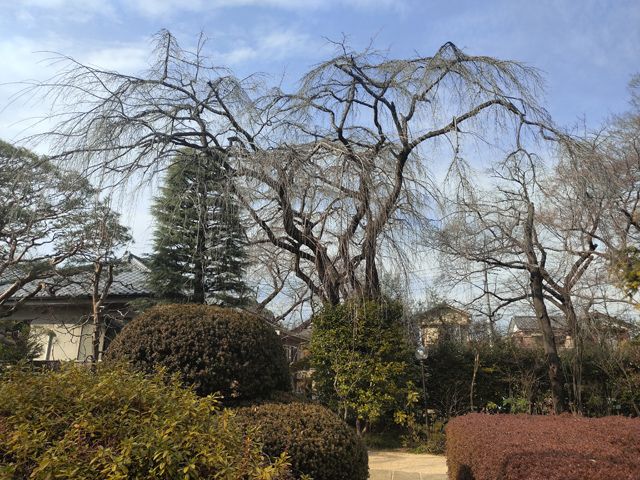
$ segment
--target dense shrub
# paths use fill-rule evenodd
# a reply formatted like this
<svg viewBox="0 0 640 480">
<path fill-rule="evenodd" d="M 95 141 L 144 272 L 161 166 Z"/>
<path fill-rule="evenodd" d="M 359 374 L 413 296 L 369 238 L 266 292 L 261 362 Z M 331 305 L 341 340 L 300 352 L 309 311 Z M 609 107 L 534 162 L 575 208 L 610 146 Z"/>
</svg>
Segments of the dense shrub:
<svg viewBox="0 0 640 480">
<path fill-rule="evenodd" d="M 24 360 L 30 360 L 39 355 L 42 348 L 34 338 L 30 334 L 30 328 L 28 323 L 13 322 L 4 319 L 0 324 L 0 364 L 11 363 L 15 363 Z"/>
<path fill-rule="evenodd" d="M 640 416 L 640 343 L 636 341 L 615 343 L 603 341 L 599 343 L 591 342 L 585 342 L 581 351 L 571 350 L 561 352 L 561 358 L 567 380 L 573 380 L 575 374 L 575 381 L 570 382 L 573 387 L 568 390 L 570 402 L 580 408 L 583 414 L 591 416 L 600 416 L 616 414 Z M 579 391 L 574 387 L 580 385 Z"/>
<path fill-rule="evenodd" d="M 498 407 L 503 411 L 514 411 L 516 406 L 528 412 L 543 412 L 544 400 L 548 390 L 546 366 L 542 350 L 521 348 L 508 341 L 497 341 L 492 344 L 486 343 L 465 344 L 445 342 L 431 348 L 425 365 L 427 380 L 428 406 L 436 411 L 439 417 L 448 418 L 467 413 L 471 410 L 470 388 L 473 378 L 475 355 L 478 354 L 479 363 L 475 378 L 473 404 L 475 410 L 494 409 Z"/>
<path fill-rule="evenodd" d="M 434 409 L 440 417 L 447 418 L 471 412 L 470 387 L 473 378 L 475 355 L 479 354 L 479 363 L 474 385 L 473 406 L 475 411 L 485 410 L 518 413 L 548 413 L 551 406 L 547 370 L 543 349 L 539 348 L 524 348 L 505 339 L 490 343 L 477 342 L 466 344 L 444 342 L 430 348 L 429 357 L 425 363 L 427 382 L 428 407 Z M 588 416 L 605 416 L 615 414 L 640 416 L 640 343 L 634 341 L 617 343 L 604 341 L 599 343 L 585 341 L 581 350 L 567 349 L 560 353 L 565 380 L 567 384 L 568 402 L 574 410 Z M 419 385 L 421 375 L 416 375 L 414 382 Z"/>
<path fill-rule="evenodd" d="M 291 404 L 268 404 L 252 407 L 246 407 L 235 410 L 237 414 L 236 420 L 247 428 L 258 427 L 258 441 L 264 444 L 264 453 L 270 456 L 278 456 L 284 452 L 288 453 L 292 471 L 296 476 L 304 474 L 310 475 L 314 480 L 364 480 L 368 478 L 368 458 L 365 446 L 352 429 L 328 409 L 314 404 L 295 403 Z"/>
<path fill-rule="evenodd" d="M 56 372 L 37 373 L 16 368 L 6 371 L 0 381 L 0 478 L 23 479 L 163 479 L 240 479 L 289 478 L 282 458 L 272 462 L 263 455 L 260 445 L 245 438 L 228 413 L 220 411 L 212 397 L 202 398 L 159 375 L 147 377 L 140 373 L 133 373 L 121 366 L 100 366 L 95 373 L 88 369 L 69 365 Z"/>
<path fill-rule="evenodd" d="M 531 480 L 535 479 L 556 480 L 638 479 L 640 474 L 640 420 L 621 417 L 609 417 L 594 419 L 565 415 L 559 416 L 498 415 L 471 414 L 450 421 L 446 429 L 447 444 L 446 448 L 449 477 L 456 480 Z"/>
<path fill-rule="evenodd" d="M 335 306 L 325 306 L 314 318 L 311 342 L 311 357 L 314 385 L 319 400 L 350 420 L 354 420 L 358 431 L 364 433 L 374 424 L 388 417 L 392 418 L 395 411 L 405 406 L 407 395 L 415 390 L 411 380 L 414 364 L 413 349 L 407 339 L 401 322 L 403 305 L 394 301 L 365 301 L 354 299 Z"/>
<path fill-rule="evenodd" d="M 185 383 L 193 386 L 199 395 L 206 395 L 218 392 L 222 394 L 225 402 L 262 397 L 278 390 L 289 391 L 290 380 L 287 362 L 281 342 L 274 329 L 256 316 L 235 310 L 203 305 L 184 305 L 161 305 L 150 308 L 127 325 L 109 346 L 107 359 L 126 360 L 144 372 L 152 372 L 157 365 L 165 367 L 169 373 L 178 373 Z"/>
</svg>

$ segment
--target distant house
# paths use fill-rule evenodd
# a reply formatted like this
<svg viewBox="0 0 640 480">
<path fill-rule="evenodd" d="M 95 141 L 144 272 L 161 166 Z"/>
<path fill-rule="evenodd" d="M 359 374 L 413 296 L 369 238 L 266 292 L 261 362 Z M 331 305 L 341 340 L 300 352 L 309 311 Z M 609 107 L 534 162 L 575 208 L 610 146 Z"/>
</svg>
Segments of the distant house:
<svg viewBox="0 0 640 480">
<path fill-rule="evenodd" d="M 604 341 L 616 344 L 630 340 L 638 335 L 638 325 L 629 322 L 609 315 L 598 312 L 591 312 L 588 316 L 582 326 L 586 337 L 595 342 L 600 342 Z"/>
<path fill-rule="evenodd" d="M 635 329 L 633 324 L 599 312 L 593 312 L 578 319 L 584 339 L 595 342 L 605 341 L 616 343 L 628 340 L 632 337 Z M 542 333 L 536 316 L 513 316 L 510 322 L 507 335 L 519 345 L 525 347 L 543 347 Z M 564 317 L 560 316 L 550 316 L 551 325 L 554 335 L 556 346 L 561 349 L 570 349 L 575 347 L 575 341 Z"/>
<path fill-rule="evenodd" d="M 508 331 L 508 336 L 518 345 L 527 348 L 543 347 L 543 340 L 542 333 L 536 316 L 513 316 L 509 324 Z M 573 341 L 564 318 L 557 316 L 551 316 L 550 320 L 555 339 L 556 346 L 560 348 L 573 348 Z"/>
<path fill-rule="evenodd" d="M 293 330 L 289 330 L 282 328 L 276 327 L 276 332 L 280 337 L 284 347 L 288 362 L 292 364 L 305 358 L 308 354 L 308 346 L 310 339 L 311 332 L 310 327 L 300 331 Z"/>
<path fill-rule="evenodd" d="M 92 268 L 88 267 L 70 275 L 61 276 L 57 281 L 27 301 L 8 319 L 20 322 L 28 322 L 31 326 L 31 335 L 35 337 L 42 346 L 41 354 L 35 361 L 59 361 L 68 360 L 84 362 L 92 355 L 93 326 L 89 320 L 92 311 L 91 288 Z M 114 264 L 114 277 L 103 312 L 108 325 L 100 337 L 102 352 L 117 332 L 135 313 L 130 305 L 131 301 L 152 298 L 152 293 L 147 284 L 149 269 L 140 258 L 128 252 L 123 258 Z M 19 292 L 14 298 L 19 301 L 20 296 Z"/>
<path fill-rule="evenodd" d="M 42 347 L 41 354 L 33 360 L 44 362 L 68 361 L 85 362 L 91 358 L 94 328 L 90 321 L 92 309 L 91 287 L 92 283 L 92 267 L 88 265 L 71 274 L 52 279 L 49 286 L 25 302 L 7 320 L 31 324 L 31 334 Z M 149 302 L 155 297 L 149 283 L 150 269 L 141 258 L 128 252 L 114 264 L 114 276 L 103 312 L 108 327 L 100 335 L 100 351 L 104 351 L 120 329 L 137 314 L 132 302 Z M 290 330 L 274 327 L 282 340 L 289 364 L 294 365 L 304 359 L 308 353 L 307 347 L 310 337 L 310 328 Z M 304 383 L 304 369 L 299 369 L 303 373 L 294 372 L 294 385 Z M 17 302 L 21 297 L 19 293 L 13 297 Z M 0 278 L 0 287 L 4 284 Z M 296 381 L 296 376 L 302 377 Z"/>
<path fill-rule="evenodd" d="M 471 315 L 467 312 L 447 304 L 441 304 L 417 315 L 416 320 L 420 329 L 422 346 L 427 346 L 434 345 L 443 341 L 448 341 L 464 343 L 469 342 L 469 336 L 471 320 Z"/>
<path fill-rule="evenodd" d="M 281 338 L 290 367 L 294 392 L 302 394 L 310 394 L 311 388 L 311 379 L 312 371 L 308 362 L 309 350 L 308 348 L 311 336 L 311 327 L 301 328 L 289 330 L 276 327 L 276 332 Z"/>
</svg>

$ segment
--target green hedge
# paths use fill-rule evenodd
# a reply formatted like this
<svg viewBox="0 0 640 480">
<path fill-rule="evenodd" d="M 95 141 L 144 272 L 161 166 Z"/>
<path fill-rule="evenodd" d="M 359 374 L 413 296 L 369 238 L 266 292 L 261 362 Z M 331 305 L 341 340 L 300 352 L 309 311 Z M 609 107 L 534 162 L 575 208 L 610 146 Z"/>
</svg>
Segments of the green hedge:
<svg viewBox="0 0 640 480">
<path fill-rule="evenodd" d="M 220 411 L 213 398 L 199 398 L 192 391 L 181 388 L 176 380 L 167 382 L 162 373 L 151 377 L 130 371 L 122 366 L 99 366 L 95 374 L 87 368 L 68 365 L 59 370 L 39 373 L 15 368 L 6 370 L 0 380 L 0 478 L 45 480 L 62 479 L 74 480 L 175 479 L 239 479 L 290 478 L 284 459 L 270 460 L 261 452 L 261 445 L 245 438 L 228 413 Z"/>
<path fill-rule="evenodd" d="M 169 373 L 178 373 L 183 382 L 194 387 L 199 396 L 220 392 L 225 403 L 269 396 L 275 391 L 290 391 L 290 379 L 288 366 L 281 342 L 273 328 L 256 316 L 235 310 L 203 305 L 162 305 L 151 308 L 130 322 L 113 341 L 107 352 L 106 358 L 131 362 L 136 368 L 150 373 L 158 366 L 165 367 Z"/>
<path fill-rule="evenodd" d="M 317 404 L 293 403 L 291 404 L 267 404 L 236 409 L 236 420 L 247 429 L 257 427 L 257 440 L 264 445 L 264 454 L 271 456 L 278 456 L 285 452 L 289 456 L 292 472 L 296 477 L 305 474 L 310 476 L 315 480 L 366 480 L 368 476 L 368 458 L 366 448 L 355 432 L 330 410 Z"/>
</svg>

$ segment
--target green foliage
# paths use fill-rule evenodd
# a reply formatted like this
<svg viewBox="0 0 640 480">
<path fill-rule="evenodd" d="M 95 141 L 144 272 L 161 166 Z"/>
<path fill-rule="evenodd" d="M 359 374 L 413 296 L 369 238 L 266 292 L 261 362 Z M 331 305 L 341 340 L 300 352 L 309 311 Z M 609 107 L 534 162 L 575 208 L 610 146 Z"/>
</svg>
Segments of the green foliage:
<svg viewBox="0 0 640 480">
<path fill-rule="evenodd" d="M 221 158 L 201 155 L 187 150 L 177 155 L 167 173 L 165 183 L 153 205 L 152 212 L 157 223 L 154 235 L 154 255 L 152 260 L 151 283 L 160 298 L 184 299 L 196 303 L 211 303 L 233 306 L 243 305 L 249 292 L 243 278 L 246 265 L 246 235 L 240 220 L 239 208 L 228 188 Z"/>
<path fill-rule="evenodd" d="M 314 329 L 311 341 L 312 364 L 315 370 L 314 379 L 319 399 L 346 417 L 355 419 L 359 431 L 364 423 L 364 428 L 403 405 L 408 390 L 413 388 L 410 382 L 412 358 L 412 350 L 405 338 L 401 324 L 402 306 L 396 302 L 357 301 L 353 300 L 337 306 L 326 306 L 313 320 Z"/>
<path fill-rule="evenodd" d="M 268 404 L 235 410 L 236 420 L 249 429 L 257 427 L 256 437 L 264 446 L 264 451 L 268 456 L 278 457 L 284 453 L 288 455 L 292 471 L 295 476 L 306 474 L 316 480 L 366 480 L 368 476 L 368 460 L 366 448 L 355 432 L 331 411 L 319 405 L 300 403 L 290 404 Z"/>
<path fill-rule="evenodd" d="M 120 214 L 112 210 L 108 204 L 104 203 L 95 203 L 89 212 L 84 212 L 70 224 L 65 233 L 67 239 L 82 238 L 82 245 L 71 259 L 71 264 L 80 265 L 92 264 L 94 262 L 100 262 L 104 264 L 114 261 L 117 256 L 117 252 L 132 241 L 129 229 L 120 223 Z M 68 248 L 73 248 L 73 243 L 69 243 Z"/>
<path fill-rule="evenodd" d="M 407 448 L 416 453 L 442 454 L 444 452 L 445 442 L 443 422 L 434 420 L 430 414 L 428 425 L 425 420 L 425 413 L 423 410 L 424 402 L 419 402 L 420 398 L 417 392 L 410 391 L 407 396 L 407 402 L 404 409 L 396 411 L 394 419 L 397 424 L 403 427 L 403 430 L 399 436 L 403 447 Z"/>
<path fill-rule="evenodd" d="M 427 379 L 426 384 L 428 406 L 436 411 L 438 417 L 447 418 L 469 412 L 471 408 L 471 384 L 473 377 L 475 354 L 479 353 L 479 367 L 476 375 L 473 406 L 477 410 L 490 410 L 498 406 L 504 407 L 504 399 L 520 399 L 517 407 L 521 409 L 524 401 L 528 410 L 541 409 L 548 388 L 544 355 L 541 350 L 521 348 L 508 341 L 499 341 L 493 344 L 485 343 L 467 345 L 458 343 L 444 343 L 431 347 L 425 366 Z"/>
<path fill-rule="evenodd" d="M 0 274 L 0 318 L 11 316 L 23 301 L 49 286 L 64 283 L 66 274 L 73 274 L 73 270 L 68 267 L 79 262 L 107 261 L 113 258 L 114 250 L 130 240 L 127 230 L 119 224 L 119 218 L 101 198 L 100 192 L 84 177 L 79 172 L 63 170 L 47 159 L 0 141 Z"/>
<path fill-rule="evenodd" d="M 0 364 L 5 363 L 16 363 L 25 360 L 30 360 L 37 356 L 40 352 L 42 347 L 29 336 L 30 329 L 28 324 L 18 323 L 8 321 L 4 321 L 0 323 Z"/>
<path fill-rule="evenodd" d="M 444 344 L 433 347 L 426 362 L 427 390 L 428 407 L 435 410 L 439 418 L 450 418 L 471 411 L 470 390 L 473 373 L 475 352 L 479 353 L 480 364 L 476 377 L 474 392 L 474 410 L 491 412 L 532 413 L 547 413 L 550 394 L 543 350 L 523 348 L 506 341 L 499 341 L 492 345 L 486 344 L 461 345 L 457 344 Z M 617 344 L 604 341 L 600 343 L 584 342 L 579 355 L 580 377 L 576 379 L 581 396 L 581 414 L 589 416 L 602 416 L 616 414 L 639 416 L 640 412 L 640 344 L 634 341 Z M 561 352 L 560 357 L 567 379 L 572 380 L 571 371 L 575 366 L 577 350 L 569 349 Z M 569 400 L 574 409 L 580 408 L 572 387 Z"/>
<path fill-rule="evenodd" d="M 636 247 L 629 247 L 617 253 L 615 261 L 612 264 L 614 275 L 618 280 L 619 285 L 630 297 L 637 293 L 640 286 L 640 250 Z"/>
<path fill-rule="evenodd" d="M 519 397 L 505 397 L 502 402 L 503 406 L 511 413 L 517 414 L 518 413 L 529 413 L 531 406 L 529 401 L 527 398 Z"/>
<path fill-rule="evenodd" d="M 369 449 L 374 450 L 392 450 L 399 449 L 405 446 L 403 443 L 402 438 L 404 432 L 399 428 L 393 428 L 388 425 L 386 425 L 381 428 L 377 428 L 367 433 L 363 440 Z"/>
<path fill-rule="evenodd" d="M 158 366 L 165 367 L 169 373 L 178 373 L 182 381 L 193 386 L 198 394 L 206 395 L 218 392 L 223 395 L 225 403 L 263 397 L 277 390 L 290 390 L 290 381 L 288 367 L 283 347 L 279 338 L 272 327 L 256 316 L 240 311 L 212 306 L 177 304 L 152 307 L 126 325 L 109 347 L 106 358 L 128 361 L 142 371 L 151 372 Z"/>
<path fill-rule="evenodd" d="M 0 317 L 7 314 L 8 307 L 6 303 L 11 297 L 19 292 L 20 287 L 36 280 L 44 279 L 53 275 L 56 264 L 72 255 L 82 243 L 83 237 L 69 230 L 89 213 L 95 192 L 86 180 L 76 173 L 62 171 L 49 161 L 30 152 L 0 141 L 0 259 L 0 275 L 4 285 L 0 285 Z M 42 245 L 48 246 L 43 250 Z M 14 284 L 19 288 L 13 289 Z"/>
<path fill-rule="evenodd" d="M 121 366 L 99 365 L 95 373 L 88 369 L 68 365 L 56 372 L 35 372 L 14 368 L 4 373 L 0 383 L 0 478 L 45 480 L 53 479 L 84 480 L 167 479 L 275 479 L 288 478 L 285 457 L 278 457 L 273 463 L 262 454 L 261 446 L 249 437 L 245 438 L 228 413 L 220 411 L 214 397 L 198 398 L 193 392 L 181 388 L 175 380 L 166 383 L 165 375 L 157 374 L 150 377 L 130 371 Z"/>
<path fill-rule="evenodd" d="M 618 280 L 621 287 L 631 296 L 637 292 L 640 287 L 640 250 L 636 247 L 629 247 L 618 253 L 618 254 L 612 266 L 613 266 L 614 273 Z"/>
<path fill-rule="evenodd" d="M 601 343 L 585 342 L 578 359 L 580 367 L 580 391 L 582 399 L 582 413 L 591 416 L 600 416 L 616 414 L 640 416 L 640 341 L 622 342 L 618 345 L 605 341 Z M 565 370 L 569 373 L 574 366 L 576 351 L 566 351 L 561 353 L 561 359 Z M 570 399 L 573 404 L 577 403 L 572 389 Z"/>
<path fill-rule="evenodd" d="M 443 455 L 446 449 L 446 436 L 443 430 L 436 430 L 430 433 L 427 439 L 413 446 L 411 451 L 415 453 L 420 454 Z"/>
</svg>

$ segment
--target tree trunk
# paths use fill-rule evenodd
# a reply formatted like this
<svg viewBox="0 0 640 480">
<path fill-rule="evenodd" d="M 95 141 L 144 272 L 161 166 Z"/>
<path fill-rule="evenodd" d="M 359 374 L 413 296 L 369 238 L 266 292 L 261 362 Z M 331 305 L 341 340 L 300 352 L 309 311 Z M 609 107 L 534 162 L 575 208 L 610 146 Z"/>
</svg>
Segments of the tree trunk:
<svg viewBox="0 0 640 480">
<path fill-rule="evenodd" d="M 568 411 L 565 396 L 565 390 L 560 361 L 557 351 L 554 334 L 544 300 L 542 286 L 542 277 L 539 271 L 534 270 L 530 272 L 530 284 L 534 308 L 542 333 L 545 356 L 548 368 L 548 372 L 552 395 L 554 410 L 556 414 L 562 413 Z"/>
<path fill-rule="evenodd" d="M 375 300 L 380 298 L 381 294 L 380 288 L 379 277 L 376 262 L 376 239 L 367 235 L 365 248 L 363 250 L 365 253 L 365 293 L 366 298 Z"/>
<path fill-rule="evenodd" d="M 480 352 L 476 351 L 474 357 L 474 361 L 473 374 L 470 389 L 470 411 L 473 412 L 475 411 L 474 402 L 474 392 L 476 381 L 477 373 L 479 368 L 480 360 L 479 353 Z"/>
<path fill-rule="evenodd" d="M 572 303 L 568 295 L 564 295 L 563 308 L 567 322 L 568 329 L 571 335 L 573 343 L 573 349 L 571 363 L 572 385 L 572 391 L 574 399 L 575 408 L 577 412 L 582 413 L 582 368 L 583 352 L 581 335 L 578 324 L 577 317 Z"/>
<path fill-rule="evenodd" d="M 103 264 L 98 260 L 94 264 L 94 272 L 92 290 L 92 324 L 93 328 L 92 341 L 92 364 L 94 369 L 100 357 L 102 333 L 105 328 L 104 316 L 102 310 L 113 280 L 113 264 L 107 265 L 107 276 L 100 290 L 100 282 L 103 276 L 104 270 Z"/>
<path fill-rule="evenodd" d="M 494 313 L 491 306 L 491 298 L 489 294 L 489 289 L 488 274 L 486 264 L 483 270 L 484 280 L 484 288 L 486 300 L 487 310 L 487 316 L 489 324 L 490 342 L 492 346 L 497 340 L 497 333 L 495 329 L 495 324 Z"/>
<path fill-rule="evenodd" d="M 531 295 L 534 309 L 542 332 L 543 343 L 553 401 L 554 412 L 558 414 L 568 411 L 565 396 L 565 390 L 560 360 L 558 354 L 553 330 L 544 299 L 543 278 L 541 270 L 544 266 L 544 255 L 542 262 L 538 259 L 534 246 L 534 241 L 537 237 L 534 228 L 534 218 L 535 210 L 533 202 L 528 202 L 527 217 L 524 227 L 524 235 L 525 253 L 527 257 Z"/>
</svg>

